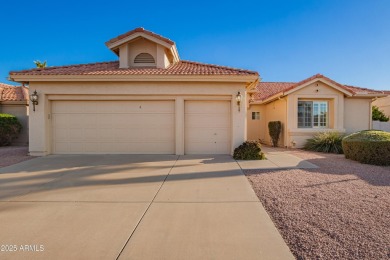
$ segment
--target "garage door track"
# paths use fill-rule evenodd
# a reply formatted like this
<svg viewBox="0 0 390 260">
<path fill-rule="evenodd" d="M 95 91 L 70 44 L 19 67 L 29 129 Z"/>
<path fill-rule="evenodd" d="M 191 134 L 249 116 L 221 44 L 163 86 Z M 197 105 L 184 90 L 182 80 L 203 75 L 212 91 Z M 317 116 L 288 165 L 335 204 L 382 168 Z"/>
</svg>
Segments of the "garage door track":
<svg viewBox="0 0 390 260">
<path fill-rule="evenodd" d="M 35 159 L 0 169 L 0 259 L 263 259 L 293 259 L 292 255 L 253 191 L 237 163 L 229 156 L 121 155 L 72 155 L 62 156 L 54 155 Z"/>
</svg>

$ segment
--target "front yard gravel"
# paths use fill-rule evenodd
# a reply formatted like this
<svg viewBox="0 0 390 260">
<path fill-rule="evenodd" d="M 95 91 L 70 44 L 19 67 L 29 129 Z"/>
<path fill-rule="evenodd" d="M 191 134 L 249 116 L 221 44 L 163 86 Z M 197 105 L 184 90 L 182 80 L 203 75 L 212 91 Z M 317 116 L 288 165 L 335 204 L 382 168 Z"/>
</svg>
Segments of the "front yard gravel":
<svg viewBox="0 0 390 260">
<path fill-rule="evenodd" d="M 28 154 L 28 147 L 26 146 L 8 146 L 4 147 L 0 147 L 0 168 L 14 164 L 31 159 L 36 157 L 30 156 Z"/>
<path fill-rule="evenodd" d="M 361 164 L 357 162 L 345 159 L 343 155 L 315 153 L 299 150 L 285 151 L 313 163 L 320 167 L 316 169 L 266 170 L 249 170 L 245 172 L 257 195 L 270 215 L 286 242 L 297 259 L 390 259 L 390 168 Z"/>
</svg>

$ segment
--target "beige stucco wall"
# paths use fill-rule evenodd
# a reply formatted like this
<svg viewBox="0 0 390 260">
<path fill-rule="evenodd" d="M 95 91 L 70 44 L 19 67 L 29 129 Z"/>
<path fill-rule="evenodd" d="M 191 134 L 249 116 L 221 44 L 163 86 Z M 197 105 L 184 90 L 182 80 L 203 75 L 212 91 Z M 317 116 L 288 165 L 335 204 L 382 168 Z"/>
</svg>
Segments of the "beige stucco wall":
<svg viewBox="0 0 390 260">
<path fill-rule="evenodd" d="M 247 115 L 247 139 L 250 140 L 259 140 L 263 142 L 265 138 L 265 130 L 264 132 L 265 126 L 265 117 L 266 115 L 265 110 L 265 106 L 263 105 L 252 105 L 248 108 Z M 260 112 L 260 120 L 252 120 L 252 112 Z"/>
<path fill-rule="evenodd" d="M 372 105 L 376 106 L 386 114 L 386 116 L 390 116 L 390 94 L 389 96 L 377 99 L 373 102 L 372 101 Z"/>
<path fill-rule="evenodd" d="M 286 133 L 285 129 L 287 121 L 286 116 L 286 109 L 287 99 L 286 97 L 279 100 L 276 100 L 267 104 L 253 104 L 249 106 L 247 116 L 248 140 L 260 140 L 260 142 L 268 145 L 272 145 L 271 139 L 269 135 L 268 128 L 268 123 L 271 121 L 281 121 L 282 125 L 282 130 L 278 146 L 284 146 L 285 134 Z M 260 112 L 260 120 L 252 120 L 252 112 Z"/>
<path fill-rule="evenodd" d="M 344 125 L 346 133 L 350 133 L 363 130 L 371 129 L 371 99 L 355 98 L 345 98 L 345 104 Z"/>
<path fill-rule="evenodd" d="M 247 135 L 246 122 L 246 112 L 245 99 L 241 105 L 241 111 L 238 110 L 235 100 L 238 91 L 245 93 L 245 83 L 192 82 L 30 82 L 30 88 L 37 90 L 39 97 L 39 104 L 36 108 L 35 112 L 30 111 L 30 145 L 29 150 L 32 155 L 46 155 L 51 153 L 52 146 L 51 141 L 51 102 L 54 100 L 162 100 L 175 100 L 175 119 L 176 138 L 175 142 L 176 150 L 176 154 L 184 154 L 184 104 L 185 100 L 232 100 L 231 105 L 231 123 L 232 127 L 231 140 L 231 152 L 246 139 Z"/>
<path fill-rule="evenodd" d="M 288 123 L 288 128 L 286 136 L 285 146 L 298 148 L 303 147 L 307 139 L 312 137 L 315 133 L 326 131 L 335 131 L 344 132 L 344 94 L 321 81 L 317 81 L 288 95 L 288 107 L 287 111 Z M 298 100 L 309 100 L 328 101 L 328 128 L 298 128 Z"/>
<path fill-rule="evenodd" d="M 2 101 L 4 102 L 0 102 L 0 113 L 4 113 L 13 115 L 17 117 L 22 126 L 22 130 L 17 139 L 13 141 L 13 145 L 27 145 L 29 141 L 28 132 L 29 134 L 28 113 L 28 109 L 27 102 L 25 101 Z"/>
<path fill-rule="evenodd" d="M 284 98 L 276 100 L 272 102 L 265 105 L 265 110 L 264 127 L 262 133 L 264 137 L 263 141 L 267 144 L 271 145 L 272 143 L 271 139 L 268 132 L 268 123 L 271 121 L 281 121 L 282 125 L 282 129 L 279 141 L 278 146 L 285 146 L 285 137 L 287 121 L 286 115 L 287 101 L 287 97 L 284 97 Z"/>
</svg>

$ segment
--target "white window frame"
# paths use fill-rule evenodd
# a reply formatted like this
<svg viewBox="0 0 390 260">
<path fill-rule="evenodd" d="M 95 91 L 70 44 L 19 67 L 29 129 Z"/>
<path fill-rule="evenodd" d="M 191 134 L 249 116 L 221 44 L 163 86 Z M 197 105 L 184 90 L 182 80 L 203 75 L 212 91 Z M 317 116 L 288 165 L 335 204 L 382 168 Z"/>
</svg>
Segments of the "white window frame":
<svg viewBox="0 0 390 260">
<path fill-rule="evenodd" d="M 328 101 L 320 100 L 298 100 L 297 127 L 300 128 L 329 128 L 329 105 Z M 302 104 L 303 114 L 302 118 L 303 125 L 299 125 L 300 121 L 300 115 L 299 117 L 300 109 L 300 104 Z M 316 114 L 318 116 L 316 119 Z M 308 115 L 309 113 L 310 111 L 310 115 Z"/>
<path fill-rule="evenodd" d="M 256 111 L 252 112 L 252 120 L 260 120 L 260 112 Z"/>
</svg>

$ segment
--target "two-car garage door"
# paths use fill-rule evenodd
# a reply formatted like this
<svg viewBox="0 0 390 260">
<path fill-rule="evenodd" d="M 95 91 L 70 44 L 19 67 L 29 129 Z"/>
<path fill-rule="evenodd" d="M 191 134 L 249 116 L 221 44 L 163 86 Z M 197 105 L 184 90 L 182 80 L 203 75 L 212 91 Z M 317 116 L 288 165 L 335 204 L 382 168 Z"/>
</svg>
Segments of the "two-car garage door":
<svg viewBox="0 0 390 260">
<path fill-rule="evenodd" d="M 54 154 L 175 154 L 176 135 L 175 137 L 175 101 L 171 100 L 157 101 L 52 101 L 52 137 Z M 185 101 L 184 114 L 184 150 L 186 154 L 230 154 L 231 121 L 230 112 L 230 101 Z"/>
<path fill-rule="evenodd" d="M 174 101 L 52 101 L 52 117 L 53 153 L 58 154 L 108 154 L 112 153 L 135 154 L 175 154 Z"/>
</svg>

